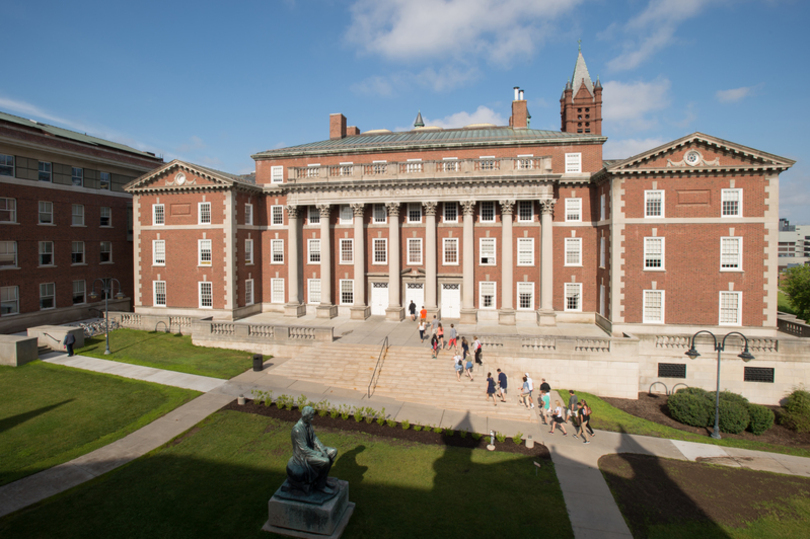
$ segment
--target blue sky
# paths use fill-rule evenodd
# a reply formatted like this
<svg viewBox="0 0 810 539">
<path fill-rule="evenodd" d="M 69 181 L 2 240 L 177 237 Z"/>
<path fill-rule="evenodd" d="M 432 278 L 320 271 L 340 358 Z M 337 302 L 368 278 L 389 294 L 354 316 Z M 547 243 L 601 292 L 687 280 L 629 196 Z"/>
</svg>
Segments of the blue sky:
<svg viewBox="0 0 810 539">
<path fill-rule="evenodd" d="M 603 133 L 608 136 L 605 158 L 627 157 L 690 133 L 698 131 L 799 161 L 781 177 L 780 214 L 796 224 L 810 224 L 810 111 L 805 101 L 810 88 L 810 3 L 800 0 L 419 0 L 172 2 L 52 2 L 11 0 L 4 2 L 5 69 L 0 84 L 0 110 L 125 143 L 170 159 L 179 158 L 238 174 L 254 170 L 251 153 L 328 138 L 328 114 L 340 112 L 361 129 L 408 130 L 420 109 L 427 124 L 454 128 L 475 122 L 508 123 L 514 85 L 525 89 L 534 128 L 559 130 L 559 97 L 573 70 L 579 38 L 591 76 L 599 75 L 604 87 Z"/>
</svg>

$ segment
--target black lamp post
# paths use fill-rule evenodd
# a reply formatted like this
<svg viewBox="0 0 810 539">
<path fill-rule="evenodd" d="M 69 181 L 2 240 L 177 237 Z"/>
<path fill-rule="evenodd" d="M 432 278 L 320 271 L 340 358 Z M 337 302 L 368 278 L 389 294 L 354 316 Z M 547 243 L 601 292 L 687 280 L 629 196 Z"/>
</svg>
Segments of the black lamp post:
<svg viewBox="0 0 810 539">
<path fill-rule="evenodd" d="M 724 351 L 726 339 L 732 335 L 738 335 L 744 339 L 745 345 L 744 351 L 737 356 L 747 363 L 755 358 L 749 351 L 747 338 L 740 332 L 732 332 L 724 336 L 722 340 L 718 343 L 717 337 L 711 332 L 707 330 L 701 330 L 694 334 L 691 340 L 691 349 L 685 353 L 690 359 L 695 359 L 700 356 L 695 347 L 695 338 L 703 332 L 712 336 L 714 343 L 714 348 L 717 352 L 717 377 L 716 394 L 714 431 L 710 436 L 715 439 L 721 439 L 719 425 L 719 404 L 720 382 L 720 372 L 721 352 Z"/>
<path fill-rule="evenodd" d="M 96 291 L 96 284 L 100 282 L 101 284 L 101 289 L 104 294 L 105 302 L 106 334 L 105 332 L 106 342 L 106 349 L 104 353 L 106 355 L 110 355 L 109 336 L 109 319 L 108 300 L 114 287 L 113 284 L 117 282 L 118 288 L 118 292 L 115 297 L 117 299 L 122 299 L 125 297 L 121 290 L 121 284 L 116 278 L 110 278 L 105 281 L 104 279 L 97 278 L 93 284 L 90 296 L 91 300 L 95 300 L 99 297 Z"/>
</svg>

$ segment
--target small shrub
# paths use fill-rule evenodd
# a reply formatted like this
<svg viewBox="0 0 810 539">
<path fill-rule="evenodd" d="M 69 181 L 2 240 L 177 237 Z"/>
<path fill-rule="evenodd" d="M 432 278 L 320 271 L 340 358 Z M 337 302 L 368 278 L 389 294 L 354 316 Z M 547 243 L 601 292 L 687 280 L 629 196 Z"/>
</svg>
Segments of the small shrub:
<svg viewBox="0 0 810 539">
<path fill-rule="evenodd" d="M 402 421 L 400 425 L 403 430 L 407 430 L 410 428 L 410 424 L 408 420 L 406 419 Z"/>
<path fill-rule="evenodd" d="M 376 421 L 381 427 L 385 422 L 385 408 L 383 408 L 379 413 Z"/>
<path fill-rule="evenodd" d="M 496 432 L 495 435 L 496 440 L 500 443 L 501 443 L 505 442 L 506 438 L 506 435 L 502 433 L 498 432 Z"/>
<path fill-rule="evenodd" d="M 306 396 L 302 394 L 296 399 L 297 407 L 298 405 L 299 410 L 303 410 L 304 407 L 308 405 L 312 405 L 309 400 Z"/>
<path fill-rule="evenodd" d="M 512 439 L 513 442 L 517 445 L 521 445 L 522 441 L 523 433 L 518 431 Z"/>
<path fill-rule="evenodd" d="M 733 400 L 722 399 L 722 393 L 719 407 L 720 411 L 720 417 L 719 426 L 721 431 L 726 433 L 739 434 L 743 432 L 748 426 L 750 422 L 747 405 L 740 404 L 739 400 Z M 715 420 L 715 408 L 712 404 L 708 425 L 713 425 Z"/>
<path fill-rule="evenodd" d="M 392 428 L 396 426 L 396 421 L 392 419 L 385 420 L 388 427 Z"/>
<path fill-rule="evenodd" d="M 351 411 L 350 407 L 344 404 L 340 406 L 340 415 L 343 420 L 348 420 L 349 417 L 351 413 Z"/>
<path fill-rule="evenodd" d="M 444 428 L 444 435 L 448 436 L 449 437 L 453 436 L 455 432 L 454 430 L 450 428 L 446 428 L 445 430 Z"/>
<path fill-rule="evenodd" d="M 422 426 L 420 425 L 414 425 L 413 428 L 414 431 L 418 432 L 422 430 Z"/>
<path fill-rule="evenodd" d="M 709 423 L 709 418 L 710 412 L 713 418 L 713 409 L 711 401 L 709 400 L 705 391 L 701 394 L 684 390 L 680 390 L 669 397 L 667 405 L 671 416 L 677 421 L 684 424 L 697 427 L 706 427 Z M 689 390 L 699 388 L 685 388 Z"/>
<path fill-rule="evenodd" d="M 444 430 L 443 428 L 438 426 L 434 426 L 432 430 L 434 431 L 432 432 L 439 434 L 443 432 Z"/>
<path fill-rule="evenodd" d="M 463 439 L 467 437 L 468 431 L 464 429 L 463 429 L 459 431 L 460 437 Z"/>
<path fill-rule="evenodd" d="M 281 409 L 285 409 L 292 410 L 294 405 L 294 401 L 293 397 L 285 394 L 281 394 L 276 400 L 276 404 L 277 408 Z"/>
<path fill-rule="evenodd" d="M 324 417 L 330 410 L 329 404 L 327 400 L 322 400 L 315 404 L 315 408 L 317 412 L 320 417 Z"/>
<path fill-rule="evenodd" d="M 355 407 L 354 410 L 353 414 L 354 420 L 358 423 L 362 421 L 364 417 L 365 408 L 361 407 Z"/>
<path fill-rule="evenodd" d="M 338 417 L 339 413 L 339 412 L 338 408 L 334 407 L 331 407 L 329 410 L 329 414 L 332 419 L 336 419 Z"/>
<path fill-rule="evenodd" d="M 478 439 L 479 441 L 482 435 L 480 433 L 474 432 L 472 433 L 471 434 L 472 438 L 477 441 Z"/>
<path fill-rule="evenodd" d="M 760 435 L 772 427 L 774 422 L 774 412 L 764 406 L 756 404 L 750 403 L 748 405 L 748 411 L 750 418 L 750 422 L 748 428 L 754 435 Z"/>
<path fill-rule="evenodd" d="M 796 389 L 787 397 L 787 401 L 784 407 L 784 412 L 780 414 L 780 423 L 785 426 L 799 433 L 810 432 L 810 392 L 803 389 Z"/>
</svg>

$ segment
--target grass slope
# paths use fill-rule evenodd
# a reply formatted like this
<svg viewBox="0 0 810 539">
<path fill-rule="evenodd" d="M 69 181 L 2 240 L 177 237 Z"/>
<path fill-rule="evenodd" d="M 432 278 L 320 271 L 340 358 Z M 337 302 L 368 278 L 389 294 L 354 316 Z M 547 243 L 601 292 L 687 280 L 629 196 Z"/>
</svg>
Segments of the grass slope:
<svg viewBox="0 0 810 539">
<path fill-rule="evenodd" d="M 20 367 L 0 367 L 0 486 L 87 453 L 123 437 L 197 396 L 198 392 L 83 371 L 37 361 Z"/>
</svg>

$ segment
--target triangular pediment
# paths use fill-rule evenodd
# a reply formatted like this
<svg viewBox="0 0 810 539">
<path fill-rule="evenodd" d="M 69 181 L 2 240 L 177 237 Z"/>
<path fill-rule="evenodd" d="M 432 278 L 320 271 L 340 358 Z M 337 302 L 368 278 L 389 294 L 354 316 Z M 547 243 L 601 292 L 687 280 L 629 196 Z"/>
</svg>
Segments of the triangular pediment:
<svg viewBox="0 0 810 539">
<path fill-rule="evenodd" d="M 132 181 L 123 188 L 130 193 L 153 191 L 163 191 L 168 190 L 175 191 L 224 188 L 230 188 L 236 185 L 240 187 L 251 187 L 260 190 L 260 188 L 243 178 L 195 164 L 178 160 L 174 160 Z"/>
<path fill-rule="evenodd" d="M 734 170 L 747 169 L 770 170 L 782 171 L 791 167 L 795 161 L 697 132 L 624 160 L 614 162 L 606 169 L 610 172 L 620 174 L 655 170 L 678 171 L 685 172 L 730 169 Z"/>
</svg>

